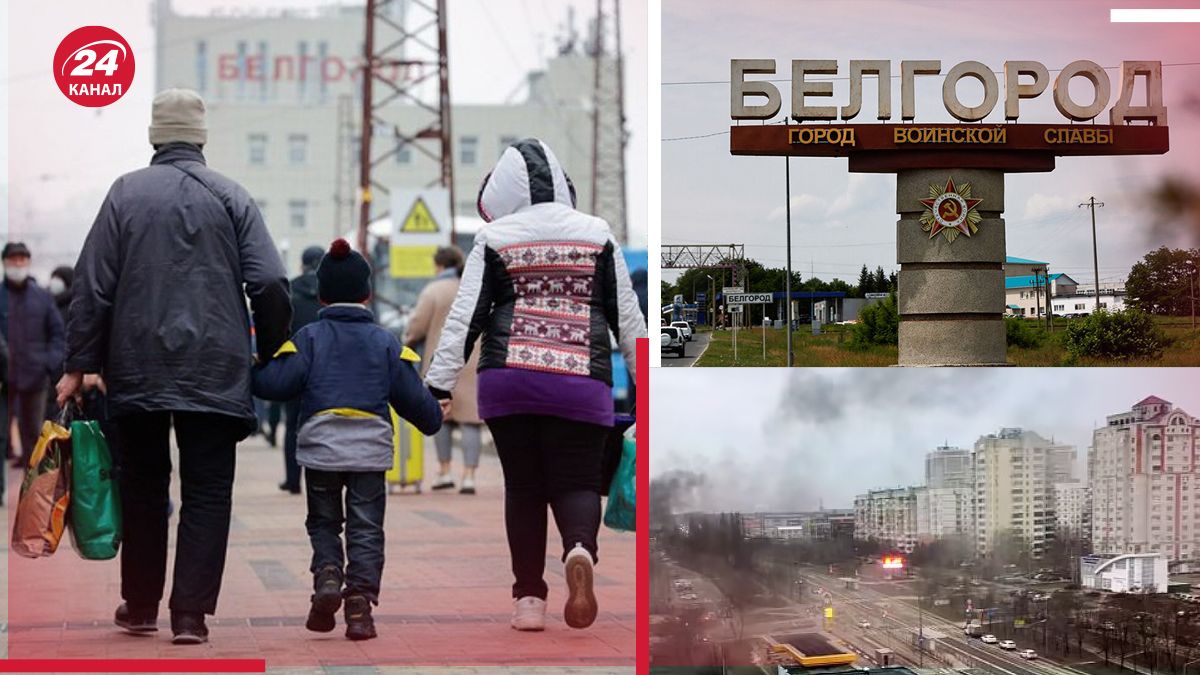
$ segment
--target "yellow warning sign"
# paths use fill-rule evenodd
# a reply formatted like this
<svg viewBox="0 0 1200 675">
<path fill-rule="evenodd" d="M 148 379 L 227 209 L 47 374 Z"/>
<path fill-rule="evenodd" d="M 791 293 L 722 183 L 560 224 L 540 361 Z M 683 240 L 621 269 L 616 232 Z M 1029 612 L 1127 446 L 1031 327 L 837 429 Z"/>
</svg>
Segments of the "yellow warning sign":
<svg viewBox="0 0 1200 675">
<path fill-rule="evenodd" d="M 404 233 L 436 233 L 440 231 L 438 224 L 434 218 L 425 202 L 421 197 L 417 197 L 402 224 L 400 231 Z"/>
<path fill-rule="evenodd" d="M 392 278 L 428 278 L 435 275 L 434 256 L 438 249 L 436 245 L 428 246 L 390 246 L 390 270 Z"/>
</svg>

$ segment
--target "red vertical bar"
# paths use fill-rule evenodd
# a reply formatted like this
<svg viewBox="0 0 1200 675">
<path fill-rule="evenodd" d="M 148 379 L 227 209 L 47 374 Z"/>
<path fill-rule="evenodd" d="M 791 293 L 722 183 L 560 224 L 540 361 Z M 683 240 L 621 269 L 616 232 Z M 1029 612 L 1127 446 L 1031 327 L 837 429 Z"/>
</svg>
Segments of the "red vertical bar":
<svg viewBox="0 0 1200 675">
<path fill-rule="evenodd" d="M 637 392 L 636 409 L 637 422 L 636 441 L 637 466 L 636 485 L 636 597 L 636 672 L 640 675 L 649 674 L 649 554 L 648 550 L 649 528 L 649 402 L 650 392 L 649 339 L 637 339 L 636 362 L 636 388 Z"/>
</svg>

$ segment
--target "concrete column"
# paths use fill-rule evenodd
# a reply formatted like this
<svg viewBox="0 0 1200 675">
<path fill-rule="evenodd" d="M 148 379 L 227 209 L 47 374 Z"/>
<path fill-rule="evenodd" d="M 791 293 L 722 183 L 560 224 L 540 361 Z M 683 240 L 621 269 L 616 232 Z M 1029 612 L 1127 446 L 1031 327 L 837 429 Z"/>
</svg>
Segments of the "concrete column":
<svg viewBox="0 0 1200 675">
<path fill-rule="evenodd" d="M 1004 204 L 1004 172 L 993 170 L 964 169 L 916 169 L 897 172 L 897 239 L 899 326 L 899 366 L 1006 366 L 1006 338 L 1003 318 L 1005 297 L 1003 264 L 1005 259 Z M 931 185 L 941 192 L 951 177 L 959 193 L 969 183 L 972 199 L 983 199 L 975 208 L 983 218 L 970 236 L 960 233 L 952 243 L 942 232 L 931 237 L 919 220 L 927 208 L 920 200 L 930 198 Z"/>
</svg>

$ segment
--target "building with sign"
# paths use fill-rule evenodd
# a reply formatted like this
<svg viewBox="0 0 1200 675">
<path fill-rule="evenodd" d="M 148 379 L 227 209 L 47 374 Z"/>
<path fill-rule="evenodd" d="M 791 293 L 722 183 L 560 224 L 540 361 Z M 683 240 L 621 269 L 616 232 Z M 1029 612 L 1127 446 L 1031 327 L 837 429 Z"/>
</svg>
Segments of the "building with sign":
<svg viewBox="0 0 1200 675">
<path fill-rule="evenodd" d="M 1074 296 L 1077 284 L 1071 277 L 1062 273 L 1054 273 L 1047 276 L 1043 274 L 1024 276 L 1005 276 L 1005 300 L 1008 315 L 1027 317 L 1044 316 L 1046 312 L 1047 292 L 1047 284 L 1051 296 Z"/>
<path fill-rule="evenodd" d="M 974 533 L 977 553 L 984 555 L 993 549 L 999 537 L 1014 533 L 1029 550 L 1034 558 L 1040 558 L 1055 535 L 1056 520 L 1054 510 L 1055 484 L 1072 481 L 1076 447 L 1046 439 L 1035 432 L 1018 428 L 1002 428 L 999 433 L 981 437 L 974 445 L 975 511 Z"/>
<path fill-rule="evenodd" d="M 1088 589 L 1102 590 L 1120 593 L 1166 593 L 1168 586 L 1168 561 L 1165 555 L 1157 553 L 1136 553 L 1116 555 L 1089 555 L 1080 557 L 1081 586 Z"/>
<path fill-rule="evenodd" d="M 197 90 L 208 104 L 209 141 L 204 150 L 210 165 L 244 185 L 254 197 L 290 272 L 297 272 L 301 250 L 310 245 L 328 246 L 329 241 L 358 227 L 358 140 L 361 110 L 359 81 L 365 20 L 362 6 L 333 4 L 309 10 L 263 10 L 245 6 L 198 16 L 177 13 L 169 0 L 156 0 L 154 7 L 156 39 L 156 88 L 185 87 Z M 506 145 L 525 137 L 538 136 L 552 148 L 573 179 L 580 205 L 591 204 L 593 58 L 585 52 L 582 40 L 564 39 L 544 70 L 525 74 L 525 97 L 508 104 L 454 104 L 452 111 L 455 217 L 475 215 L 475 198 L 482 180 Z M 373 168 L 373 179 L 393 188 L 422 188 L 440 173 L 436 162 L 422 151 L 421 142 L 406 145 L 387 130 L 378 129 L 372 143 L 396 145 L 393 155 Z M 384 68 L 380 76 L 396 81 L 421 75 L 398 65 Z M 428 115 L 411 105 L 388 118 L 403 120 L 410 112 L 416 129 Z M 396 1 L 391 19 L 403 25 L 407 2 Z M 509 75 L 517 85 L 521 74 Z"/>
<path fill-rule="evenodd" d="M 1112 553 L 1161 553 L 1172 561 L 1200 559 L 1200 519 L 1195 517 L 1200 506 L 1200 465 L 1196 449 L 1200 446 L 1200 420 L 1161 398 L 1150 396 L 1135 404 L 1130 410 L 1109 415 L 1104 426 L 1093 431 L 1093 447 L 1088 459 L 1089 484 L 1092 490 L 1092 540 L 1094 550 Z"/>
</svg>

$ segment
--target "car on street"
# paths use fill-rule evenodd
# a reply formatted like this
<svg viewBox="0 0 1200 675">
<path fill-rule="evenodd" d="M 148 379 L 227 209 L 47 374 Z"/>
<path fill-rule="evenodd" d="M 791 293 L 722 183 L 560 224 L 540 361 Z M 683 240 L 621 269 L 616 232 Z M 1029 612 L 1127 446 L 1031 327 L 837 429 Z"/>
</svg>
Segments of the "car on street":
<svg viewBox="0 0 1200 675">
<path fill-rule="evenodd" d="M 998 645 L 1001 649 L 1008 650 L 1015 650 L 1016 646 L 1015 642 L 1011 640 L 1003 640 L 998 643 Z"/>
<path fill-rule="evenodd" d="M 871 628 L 870 622 L 866 620 L 862 620 L 857 623 L 858 627 L 863 629 L 867 629 Z"/>
<path fill-rule="evenodd" d="M 1029 660 L 1036 659 L 1037 655 L 1035 651 L 1031 649 L 1023 649 L 1018 652 L 1018 654 L 1021 658 Z"/>
<path fill-rule="evenodd" d="M 991 634 L 985 634 L 980 638 L 982 642 L 989 644 L 995 644 L 999 641 L 997 637 Z"/>
<path fill-rule="evenodd" d="M 672 326 L 664 326 L 660 328 L 661 353 L 673 353 L 678 357 L 686 357 L 686 344 L 682 332 L 679 328 Z"/>
<path fill-rule="evenodd" d="M 693 336 L 693 330 L 691 324 L 686 321 L 673 321 L 670 325 L 677 328 L 682 332 L 685 341 L 691 341 Z"/>
</svg>

